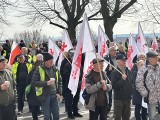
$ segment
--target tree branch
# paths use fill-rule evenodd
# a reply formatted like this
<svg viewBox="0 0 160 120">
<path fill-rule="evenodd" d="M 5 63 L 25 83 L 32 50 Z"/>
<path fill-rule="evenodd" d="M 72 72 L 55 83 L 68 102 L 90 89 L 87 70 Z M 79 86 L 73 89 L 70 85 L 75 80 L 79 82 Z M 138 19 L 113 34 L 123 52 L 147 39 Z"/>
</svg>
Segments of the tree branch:
<svg viewBox="0 0 160 120">
<path fill-rule="evenodd" d="M 117 17 L 115 18 L 120 18 L 123 13 L 124 12 L 136 2 L 138 1 L 136 0 L 132 0 L 120 10 L 117 12 L 113 14 L 112 18 Z"/>
</svg>

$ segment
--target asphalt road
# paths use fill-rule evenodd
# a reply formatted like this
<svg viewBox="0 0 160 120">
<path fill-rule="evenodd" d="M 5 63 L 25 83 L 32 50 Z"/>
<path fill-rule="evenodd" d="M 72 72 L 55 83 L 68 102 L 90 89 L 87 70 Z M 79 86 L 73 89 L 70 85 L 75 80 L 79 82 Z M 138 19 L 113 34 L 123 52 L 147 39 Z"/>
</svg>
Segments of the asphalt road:
<svg viewBox="0 0 160 120">
<path fill-rule="evenodd" d="M 18 120 L 32 120 L 31 112 L 30 114 L 29 112 L 28 105 L 25 101 L 25 106 L 23 112 L 24 110 L 23 114 L 19 115 L 18 116 Z M 89 120 L 89 113 L 87 109 L 85 109 L 83 105 L 79 103 L 79 110 L 80 108 L 79 112 L 83 115 L 83 118 L 77 118 L 74 120 Z M 65 113 L 64 104 L 65 103 L 60 103 L 60 120 L 71 120 L 67 118 L 67 114 Z M 131 109 L 131 116 L 130 120 L 135 120 L 134 115 L 134 106 L 132 106 Z M 113 111 L 112 109 L 109 115 L 108 114 L 108 119 L 106 120 L 113 120 Z M 43 120 L 43 115 L 40 115 L 39 118 L 39 120 Z M 157 120 L 160 120 L 160 116 L 157 112 Z"/>
</svg>

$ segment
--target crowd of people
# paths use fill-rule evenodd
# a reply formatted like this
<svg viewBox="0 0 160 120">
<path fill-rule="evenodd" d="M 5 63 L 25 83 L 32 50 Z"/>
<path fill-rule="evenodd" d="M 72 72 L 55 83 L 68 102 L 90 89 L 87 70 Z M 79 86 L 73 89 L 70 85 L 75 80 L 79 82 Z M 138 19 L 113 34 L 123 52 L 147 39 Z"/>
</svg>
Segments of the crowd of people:
<svg viewBox="0 0 160 120">
<path fill-rule="evenodd" d="M 25 95 L 27 99 L 29 110 L 32 114 L 33 120 L 38 120 L 38 116 L 41 111 L 44 116 L 44 120 L 60 120 L 59 100 L 63 98 L 62 103 L 65 104 L 65 111 L 69 119 L 75 119 L 80 116 L 83 120 L 83 115 L 79 114 L 78 102 L 79 102 L 85 55 L 86 54 L 82 54 L 82 61 L 77 91 L 74 97 L 71 91 L 68 87 L 70 74 L 71 74 L 72 65 L 71 65 L 75 50 L 76 42 L 73 42 L 74 48 L 69 50 L 68 52 L 64 52 L 66 58 L 63 59 L 59 71 L 56 64 L 53 64 L 54 57 L 48 51 L 47 43 L 37 45 L 33 40 L 28 47 L 22 39 L 18 45 L 21 51 L 21 54 L 17 55 L 11 67 L 7 67 L 11 51 L 11 44 L 9 40 L 6 40 L 6 43 L 0 46 L 0 120 L 16 120 L 18 115 L 23 114 Z M 160 100 L 160 81 L 159 76 L 160 74 L 159 51 L 150 51 L 146 54 L 141 52 L 134 58 L 133 62 L 134 64 L 131 70 L 126 67 L 127 53 L 127 40 L 124 46 L 121 42 L 117 46 L 115 42 L 107 42 L 109 53 L 103 58 L 92 59 L 93 69 L 85 76 L 86 80 L 85 88 L 88 95 L 89 93 L 89 101 L 84 105 L 89 111 L 89 120 L 106 120 L 109 113 L 113 108 L 113 120 L 130 120 L 131 110 L 131 104 L 135 105 L 135 112 L 134 112 L 136 120 L 156 120 L 156 108 Z M 104 72 L 104 60 L 108 61 L 109 64 Z M 57 46 L 61 48 L 61 42 L 57 42 Z M 147 104 L 147 107 L 146 107 L 142 104 Z M 16 110 L 16 102 L 17 104 L 17 113 Z M 160 45 L 160 41 L 158 41 L 159 47 Z"/>
</svg>

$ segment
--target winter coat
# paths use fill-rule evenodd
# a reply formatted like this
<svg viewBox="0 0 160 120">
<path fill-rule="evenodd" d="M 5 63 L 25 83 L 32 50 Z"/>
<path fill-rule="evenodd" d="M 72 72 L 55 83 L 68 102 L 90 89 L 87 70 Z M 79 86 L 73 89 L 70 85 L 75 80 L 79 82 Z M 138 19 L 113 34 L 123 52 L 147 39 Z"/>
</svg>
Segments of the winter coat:
<svg viewBox="0 0 160 120">
<path fill-rule="evenodd" d="M 16 95 L 15 82 L 12 76 L 11 71 L 10 71 L 6 69 L 2 71 L 0 71 L 0 85 L 2 85 L 5 81 L 9 81 L 10 83 L 9 88 L 6 90 L 2 90 L 0 86 L 0 106 L 6 106 L 12 103 L 15 103 L 16 101 Z"/>
<path fill-rule="evenodd" d="M 86 90 L 88 94 L 91 94 L 89 101 L 89 102 L 86 106 L 86 108 L 92 111 L 95 111 L 95 107 L 96 107 L 95 103 L 97 94 L 96 92 L 100 90 L 102 86 L 102 83 L 100 82 L 95 83 L 97 84 L 91 84 L 91 81 L 93 81 L 92 73 L 93 69 L 86 77 Z M 105 77 L 107 78 L 106 85 L 108 89 L 106 90 L 106 94 L 107 100 L 109 97 L 108 98 L 108 93 L 112 88 L 112 86 L 110 81 L 106 75 Z M 106 101 L 107 103 L 108 105 L 108 100 Z M 104 72 L 103 74 L 105 75 Z M 108 84 L 107 82 L 108 80 Z"/>
<path fill-rule="evenodd" d="M 132 83 L 131 79 L 130 70 L 128 70 L 127 68 L 125 69 L 127 77 L 126 80 L 123 80 L 122 77 L 121 73 L 120 73 L 116 70 L 115 70 L 111 73 L 112 87 L 114 91 L 114 100 L 130 100 L 132 95 Z M 118 67 L 117 69 L 122 72 Z"/>
<path fill-rule="evenodd" d="M 147 65 L 142 66 L 142 67 L 138 72 L 136 82 L 136 88 L 144 98 L 145 97 L 149 94 L 149 103 L 152 104 L 157 103 L 159 101 L 160 103 L 160 76 L 159 78 L 160 74 L 160 65 L 158 62 L 156 66 L 157 67 L 151 66 L 153 65 L 149 65 L 145 66 Z M 148 90 L 145 88 L 144 83 L 144 74 L 148 69 L 148 73 L 146 77 L 145 83 L 148 89 Z"/>
</svg>

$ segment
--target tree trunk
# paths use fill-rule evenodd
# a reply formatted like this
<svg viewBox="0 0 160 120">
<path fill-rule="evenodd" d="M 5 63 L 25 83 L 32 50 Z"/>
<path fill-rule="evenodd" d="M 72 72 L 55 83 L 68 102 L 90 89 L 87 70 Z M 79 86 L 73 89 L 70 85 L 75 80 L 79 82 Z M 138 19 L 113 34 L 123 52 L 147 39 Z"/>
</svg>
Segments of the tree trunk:
<svg viewBox="0 0 160 120">
<path fill-rule="evenodd" d="M 73 25 L 73 23 L 69 24 L 68 23 L 68 28 L 67 29 L 69 36 L 72 42 L 75 41 L 76 41 L 76 26 Z"/>
<path fill-rule="evenodd" d="M 107 20 L 103 19 L 104 21 L 104 26 L 105 32 L 111 42 L 115 41 L 113 39 L 113 30 L 114 24 L 113 26 L 110 20 Z"/>
</svg>

